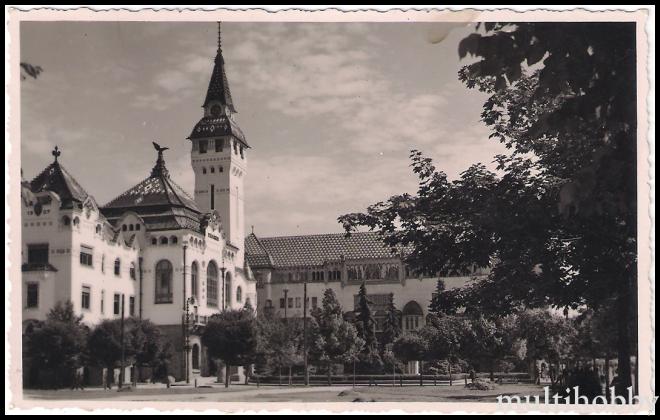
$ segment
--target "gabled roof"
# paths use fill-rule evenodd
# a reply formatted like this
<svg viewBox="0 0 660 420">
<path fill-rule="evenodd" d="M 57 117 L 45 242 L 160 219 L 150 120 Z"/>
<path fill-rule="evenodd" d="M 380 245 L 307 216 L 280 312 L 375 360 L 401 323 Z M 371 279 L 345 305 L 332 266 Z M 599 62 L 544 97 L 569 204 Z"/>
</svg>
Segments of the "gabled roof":
<svg viewBox="0 0 660 420">
<path fill-rule="evenodd" d="M 253 233 L 246 238 L 245 245 L 246 253 L 250 266 L 254 268 L 265 265 L 268 260 L 271 266 L 277 268 L 315 266 L 320 266 L 327 262 L 339 261 L 343 258 L 347 260 L 368 259 L 385 259 L 392 258 L 396 255 L 385 245 L 376 232 L 360 232 L 351 234 L 348 238 L 344 233 L 334 234 L 322 234 L 312 235 L 257 238 Z"/>
<path fill-rule="evenodd" d="M 33 193 L 37 193 L 43 191 L 51 191 L 56 193 L 62 201 L 62 208 L 68 208 L 72 207 L 73 202 L 82 203 L 90 196 L 68 171 L 56 160 L 47 167 L 36 177 L 30 183 L 30 188 Z"/>
</svg>

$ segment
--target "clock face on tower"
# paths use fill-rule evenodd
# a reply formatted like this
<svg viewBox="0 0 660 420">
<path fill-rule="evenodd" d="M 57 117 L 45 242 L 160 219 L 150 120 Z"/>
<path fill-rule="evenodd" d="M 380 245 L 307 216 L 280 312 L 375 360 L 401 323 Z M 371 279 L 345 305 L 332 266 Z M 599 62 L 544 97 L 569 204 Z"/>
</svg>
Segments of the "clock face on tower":
<svg viewBox="0 0 660 420">
<path fill-rule="evenodd" d="M 211 109 L 211 115 L 216 118 L 220 116 L 222 110 L 220 106 L 218 105 L 213 105 Z"/>
</svg>

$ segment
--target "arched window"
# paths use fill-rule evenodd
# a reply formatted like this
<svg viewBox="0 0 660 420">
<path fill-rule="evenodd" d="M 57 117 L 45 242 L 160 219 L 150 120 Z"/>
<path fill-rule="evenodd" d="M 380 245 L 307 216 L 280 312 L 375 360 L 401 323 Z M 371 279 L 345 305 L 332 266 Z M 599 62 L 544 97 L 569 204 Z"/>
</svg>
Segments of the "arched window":
<svg viewBox="0 0 660 420">
<path fill-rule="evenodd" d="M 170 243 L 173 244 L 177 244 L 178 240 L 176 236 L 171 236 L 170 239 Z"/>
<path fill-rule="evenodd" d="M 129 231 L 133 231 L 134 230 L 134 226 L 133 224 L 129 224 Z"/>
<path fill-rule="evenodd" d="M 215 173 L 215 167 L 211 166 L 213 167 L 210 167 L 210 171 L 211 173 Z"/>
<path fill-rule="evenodd" d="M 122 227 L 122 231 L 127 231 L 127 225 L 123 224 Z"/>
<path fill-rule="evenodd" d="M 155 303 L 173 303 L 173 286 L 172 288 L 173 271 L 172 264 L 167 260 L 161 260 L 156 264 L 155 271 Z"/>
<path fill-rule="evenodd" d="M 231 281 L 232 281 L 230 273 L 226 273 L 225 278 L 225 305 L 226 309 L 231 307 L 231 302 L 232 290 Z"/>
<path fill-rule="evenodd" d="M 78 226 L 80 222 L 80 219 L 76 216 L 73 220 L 73 224 L 76 226 Z"/>
<path fill-rule="evenodd" d="M 141 227 L 141 226 L 140 224 L 136 224 L 135 226 L 135 230 L 138 231 L 140 231 Z"/>
<path fill-rule="evenodd" d="M 202 167 L 202 173 L 204 174 L 208 173 L 207 172 L 205 167 Z"/>
<path fill-rule="evenodd" d="M 168 244 L 168 238 L 164 236 L 160 238 L 160 243 L 161 245 L 165 245 Z"/>
<path fill-rule="evenodd" d="M 114 273 L 116 276 L 120 276 L 120 273 L 121 263 L 119 258 L 116 258 L 114 262 Z"/>
<path fill-rule="evenodd" d="M 219 169 L 218 169 L 221 174 L 224 170 L 223 166 L 219 166 Z"/>
<path fill-rule="evenodd" d="M 239 285 L 236 289 L 236 300 L 238 303 L 242 302 L 242 289 Z"/>
<path fill-rule="evenodd" d="M 158 241 L 157 238 L 153 237 L 152 237 L 151 241 L 152 245 L 157 245 Z"/>
<path fill-rule="evenodd" d="M 199 286 L 198 279 L 199 273 L 198 264 L 195 260 L 191 265 L 191 296 L 193 296 L 197 302 L 198 300 L 199 302 Z"/>
<path fill-rule="evenodd" d="M 63 225 L 65 226 L 69 226 L 71 223 L 71 221 L 69 217 L 67 216 L 63 216 L 62 221 Z"/>
<path fill-rule="evenodd" d="M 99 223 L 97 226 L 96 224 L 95 232 L 98 234 L 100 234 L 102 230 L 101 226 Z"/>
<path fill-rule="evenodd" d="M 216 264 L 214 261 L 210 261 L 207 267 L 207 305 L 209 306 L 218 307 L 218 269 Z"/>
<path fill-rule="evenodd" d="M 420 305 L 415 301 L 409 301 L 404 307 L 402 312 L 403 320 L 403 328 L 404 332 L 411 331 L 417 331 L 422 327 L 423 311 Z"/>
<path fill-rule="evenodd" d="M 131 280 L 135 280 L 136 278 L 136 267 L 134 262 L 131 262 L 129 271 Z"/>
<path fill-rule="evenodd" d="M 192 348 L 192 369 L 195 370 L 199 370 L 200 368 L 200 349 L 198 344 L 194 344 Z"/>
</svg>

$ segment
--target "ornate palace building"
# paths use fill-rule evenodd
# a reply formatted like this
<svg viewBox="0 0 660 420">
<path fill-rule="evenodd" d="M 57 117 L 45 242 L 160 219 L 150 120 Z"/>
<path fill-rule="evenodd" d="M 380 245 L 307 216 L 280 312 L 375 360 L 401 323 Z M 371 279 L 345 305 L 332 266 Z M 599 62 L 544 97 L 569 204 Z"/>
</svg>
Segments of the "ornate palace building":
<svg viewBox="0 0 660 420">
<path fill-rule="evenodd" d="M 241 308 L 248 304 L 257 307 L 256 283 L 246 263 L 244 244 L 244 177 L 247 171 L 247 141 L 234 119 L 235 109 L 229 89 L 219 37 L 217 54 L 203 106 L 203 115 L 190 134 L 192 168 L 195 174 L 194 199 L 177 185 L 167 170 L 163 148 L 156 144 L 157 160 L 145 178 L 102 207 L 61 164 L 68 157 L 57 148 L 53 151 L 54 161 L 31 181 L 22 181 L 22 284 L 24 328 L 28 328 L 33 320 L 42 320 L 57 302 L 71 301 L 75 310 L 90 326 L 104 319 L 120 318 L 123 304 L 125 315 L 148 319 L 157 324 L 171 340 L 176 355 L 171 361 L 170 374 L 180 380 L 194 374 L 209 374 L 211 366 L 195 328 L 184 334 L 184 321 L 203 326 L 208 317 L 226 308 Z"/>
</svg>

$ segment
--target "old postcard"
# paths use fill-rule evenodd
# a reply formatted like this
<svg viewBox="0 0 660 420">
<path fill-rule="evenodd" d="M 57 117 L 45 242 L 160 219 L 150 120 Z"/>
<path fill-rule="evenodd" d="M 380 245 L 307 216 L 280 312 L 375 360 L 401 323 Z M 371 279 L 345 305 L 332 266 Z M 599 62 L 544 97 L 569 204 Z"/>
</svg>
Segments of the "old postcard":
<svg viewBox="0 0 660 420">
<path fill-rule="evenodd" d="M 247 412 L 650 413 L 655 410 L 654 363 L 651 190 L 650 61 L 654 62 L 648 7 L 624 11 L 478 10 L 186 10 L 8 9 L 6 148 L 6 408 L 16 411 L 91 410 L 102 412 Z"/>
</svg>

